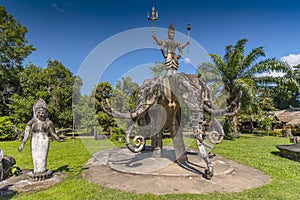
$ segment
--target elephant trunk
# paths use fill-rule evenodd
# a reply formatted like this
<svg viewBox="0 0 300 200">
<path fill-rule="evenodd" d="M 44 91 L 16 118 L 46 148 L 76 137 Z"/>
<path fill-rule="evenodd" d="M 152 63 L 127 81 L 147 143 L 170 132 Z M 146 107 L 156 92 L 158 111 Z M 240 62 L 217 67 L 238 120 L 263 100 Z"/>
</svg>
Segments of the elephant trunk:
<svg viewBox="0 0 300 200">
<path fill-rule="evenodd" d="M 133 140 L 133 142 L 134 146 L 131 145 L 130 140 L 130 136 L 135 122 L 133 121 L 132 120 L 129 124 L 128 128 L 127 128 L 125 137 L 126 139 L 126 145 L 129 150 L 134 153 L 138 153 L 139 152 L 144 148 L 145 144 L 145 140 L 143 136 L 135 136 Z"/>
</svg>

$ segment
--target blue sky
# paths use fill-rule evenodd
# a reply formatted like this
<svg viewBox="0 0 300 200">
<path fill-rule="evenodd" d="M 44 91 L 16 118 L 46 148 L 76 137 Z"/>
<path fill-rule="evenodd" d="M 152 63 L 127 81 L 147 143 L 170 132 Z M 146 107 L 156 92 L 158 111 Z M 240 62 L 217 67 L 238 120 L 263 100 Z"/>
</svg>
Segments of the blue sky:
<svg viewBox="0 0 300 200">
<path fill-rule="evenodd" d="M 232 44 L 243 37 L 249 40 L 247 46 L 248 50 L 260 46 L 264 46 L 267 57 L 274 57 L 281 60 L 285 55 L 287 61 L 293 64 L 300 64 L 300 1 L 294 0 L 176 0 L 169 1 L 165 0 L 132 0 L 128 1 L 120 0 L 91 1 L 83 0 L 45 0 L 41 1 L 27 0 L 1 0 L 0 5 L 4 5 L 7 9 L 20 23 L 28 28 L 27 40 L 38 49 L 26 61 L 30 61 L 39 66 L 45 67 L 48 59 L 58 59 L 75 74 L 80 74 L 80 69 L 88 59 L 95 48 L 116 35 L 121 34 L 129 30 L 145 27 L 151 27 L 151 22 L 147 20 L 147 13 L 154 4 L 159 12 L 159 18 L 155 23 L 155 27 L 167 28 L 171 20 L 177 31 L 187 35 L 186 27 L 189 22 L 192 26 L 191 38 L 200 45 L 209 53 L 214 53 L 223 56 L 225 46 Z M 102 79 L 114 82 L 121 76 L 138 66 L 146 66 L 150 63 L 164 61 L 158 49 L 152 49 L 151 45 L 142 51 L 132 51 L 116 56 L 109 65 L 109 70 L 106 70 L 106 78 Z M 101 53 L 97 55 L 97 63 L 101 63 L 107 52 L 114 53 L 116 49 L 127 45 L 126 36 L 122 42 L 114 42 Z M 151 44 L 151 33 L 149 29 L 149 35 L 145 34 Z M 182 42 L 187 38 L 176 38 Z M 192 51 L 192 43 L 190 53 L 197 53 Z M 136 42 L 131 40 L 127 42 L 132 43 Z M 186 65 L 182 61 L 180 65 Z M 134 34 L 141 36 L 138 32 Z"/>
</svg>

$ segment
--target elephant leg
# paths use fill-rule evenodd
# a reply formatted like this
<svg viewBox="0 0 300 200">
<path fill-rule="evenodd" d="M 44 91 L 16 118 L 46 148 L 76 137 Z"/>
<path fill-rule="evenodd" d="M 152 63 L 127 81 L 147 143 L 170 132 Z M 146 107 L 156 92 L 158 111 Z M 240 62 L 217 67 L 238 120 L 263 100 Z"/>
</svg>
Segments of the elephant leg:
<svg viewBox="0 0 300 200">
<path fill-rule="evenodd" d="M 152 157 L 156 158 L 161 157 L 162 149 L 162 136 L 163 132 L 162 130 L 156 134 L 152 136 L 151 137 L 151 148 L 153 152 L 152 155 Z"/>
<path fill-rule="evenodd" d="M 203 144 L 197 139 L 197 145 L 199 150 L 199 154 L 201 158 L 203 158 L 207 166 L 207 169 L 205 171 L 205 175 L 207 179 L 211 179 L 213 175 L 213 167 L 208 155 L 205 149 Z"/>
<path fill-rule="evenodd" d="M 211 179 L 213 175 L 213 167 L 208 155 L 204 147 L 204 143 L 202 135 L 202 131 L 200 127 L 202 126 L 203 119 L 203 115 L 201 111 L 197 111 L 192 114 L 192 123 L 194 135 L 196 139 L 197 145 L 199 150 L 199 154 L 201 158 L 203 158 L 206 163 L 207 167 L 207 168 L 205 171 L 205 175 L 207 179 Z"/>
<path fill-rule="evenodd" d="M 181 128 L 179 128 L 179 123 L 177 120 L 173 120 L 173 123 L 170 130 L 172 139 L 173 141 L 173 146 L 175 151 L 176 161 L 174 162 L 180 163 L 187 162 L 188 160 L 186 151 L 184 143 L 183 136 Z"/>
</svg>

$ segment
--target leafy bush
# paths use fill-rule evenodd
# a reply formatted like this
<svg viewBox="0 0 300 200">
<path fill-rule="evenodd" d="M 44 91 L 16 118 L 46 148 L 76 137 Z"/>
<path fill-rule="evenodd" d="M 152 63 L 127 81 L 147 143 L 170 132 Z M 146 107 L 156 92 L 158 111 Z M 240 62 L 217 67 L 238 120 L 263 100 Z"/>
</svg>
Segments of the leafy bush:
<svg viewBox="0 0 300 200">
<path fill-rule="evenodd" d="M 272 126 L 272 119 L 271 119 L 267 117 L 266 116 L 263 120 L 258 123 L 258 127 L 263 130 L 267 131 L 271 130 Z"/>
<path fill-rule="evenodd" d="M 4 141 L 15 140 L 17 138 L 17 134 L 16 133 L 9 125 L 12 125 L 12 123 L 9 117 L 7 116 L 3 116 L 1 117 L 0 118 L 0 141 Z"/>
<path fill-rule="evenodd" d="M 254 129 L 253 134 L 264 136 L 276 136 L 274 137 L 281 136 L 282 134 L 282 130 L 276 131 L 269 131 L 259 130 L 255 130 Z"/>
<path fill-rule="evenodd" d="M 123 142 L 124 144 L 125 140 L 125 135 L 121 128 L 117 127 L 112 127 L 112 131 L 110 135 L 110 140 L 112 141 L 116 141 Z"/>
</svg>

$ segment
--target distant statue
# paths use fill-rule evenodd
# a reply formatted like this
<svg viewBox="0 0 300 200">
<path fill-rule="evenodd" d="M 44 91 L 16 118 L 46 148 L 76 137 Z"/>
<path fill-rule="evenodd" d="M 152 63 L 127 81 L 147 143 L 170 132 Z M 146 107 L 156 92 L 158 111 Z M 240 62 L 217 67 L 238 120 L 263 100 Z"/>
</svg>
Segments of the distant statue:
<svg viewBox="0 0 300 200">
<path fill-rule="evenodd" d="M 157 44 L 161 46 L 161 50 L 163 57 L 164 55 L 167 75 L 174 75 L 178 69 L 178 60 L 181 58 L 183 50 L 186 46 L 190 44 L 190 42 L 188 41 L 183 45 L 176 41 L 174 41 L 175 33 L 175 29 L 172 23 L 170 23 L 168 30 L 168 39 L 162 40 L 158 40 L 154 33 L 154 31 L 152 35 L 153 38 L 156 43 Z M 178 50 L 178 53 L 175 51 Z"/>
<path fill-rule="evenodd" d="M 54 138 L 56 140 L 60 142 L 64 141 L 59 138 L 56 133 L 54 125 L 48 117 L 48 108 L 44 100 L 40 99 L 33 106 L 33 117 L 27 124 L 25 129 L 24 136 L 22 142 L 19 146 L 18 150 L 20 153 L 23 149 L 25 144 L 30 136 L 30 130 L 32 130 L 31 139 L 31 148 L 33 164 L 34 168 L 33 173 L 29 172 L 28 176 L 35 180 L 43 180 L 48 178 L 52 175 L 52 171 L 46 169 L 48 152 L 49 150 L 50 138 Z"/>
</svg>

